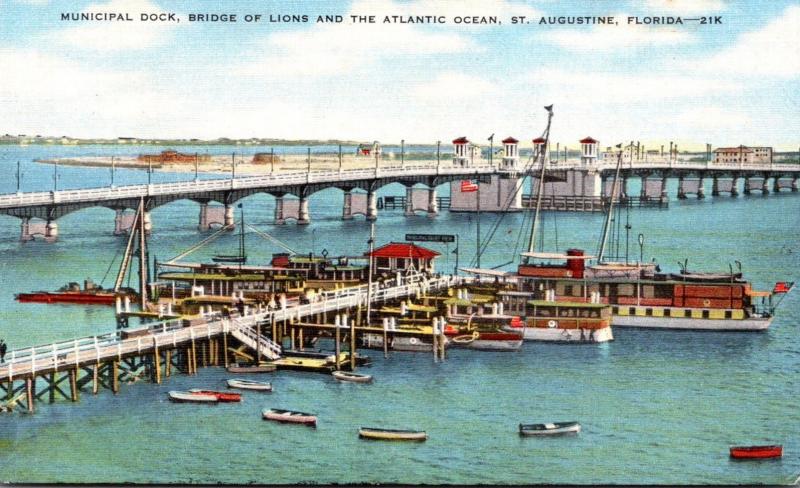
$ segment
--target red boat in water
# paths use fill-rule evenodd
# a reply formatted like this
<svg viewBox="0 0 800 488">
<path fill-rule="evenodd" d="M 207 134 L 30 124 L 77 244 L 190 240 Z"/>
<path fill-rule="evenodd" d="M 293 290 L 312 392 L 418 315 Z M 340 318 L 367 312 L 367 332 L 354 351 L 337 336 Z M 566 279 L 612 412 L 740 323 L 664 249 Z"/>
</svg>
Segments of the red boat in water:
<svg viewBox="0 0 800 488">
<path fill-rule="evenodd" d="M 766 445 L 764 446 L 735 446 L 730 448 L 730 457 L 737 459 L 757 459 L 778 458 L 782 457 L 782 445 Z"/>
<path fill-rule="evenodd" d="M 117 296 L 134 296 L 132 292 L 126 289 L 124 292 L 116 293 L 112 290 L 106 290 L 101 287 L 96 285 L 90 280 L 85 280 L 83 290 L 78 283 L 72 282 L 53 292 L 43 291 L 16 294 L 15 299 L 21 302 L 50 303 L 66 303 L 89 304 L 114 305 Z"/>
<path fill-rule="evenodd" d="M 189 392 L 194 395 L 209 396 L 215 396 L 219 402 L 225 403 L 228 402 L 241 402 L 242 396 L 240 393 L 226 392 L 210 390 L 194 389 L 190 389 Z"/>
</svg>

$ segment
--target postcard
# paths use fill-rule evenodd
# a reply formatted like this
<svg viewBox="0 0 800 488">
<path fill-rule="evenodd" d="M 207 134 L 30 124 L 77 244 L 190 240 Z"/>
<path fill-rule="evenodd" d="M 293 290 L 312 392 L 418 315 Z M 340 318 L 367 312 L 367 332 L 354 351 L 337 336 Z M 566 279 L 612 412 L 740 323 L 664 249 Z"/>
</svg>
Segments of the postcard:
<svg viewBox="0 0 800 488">
<path fill-rule="evenodd" d="M 800 236 L 798 84 L 800 80 L 800 5 L 794 0 L 661 0 L 352 0 L 330 1 L 0 0 L 0 284 L 0 482 L 15 484 L 219 484 L 232 485 L 381 484 L 420 485 L 797 484 L 800 476 L 800 418 L 797 407 Z"/>
</svg>

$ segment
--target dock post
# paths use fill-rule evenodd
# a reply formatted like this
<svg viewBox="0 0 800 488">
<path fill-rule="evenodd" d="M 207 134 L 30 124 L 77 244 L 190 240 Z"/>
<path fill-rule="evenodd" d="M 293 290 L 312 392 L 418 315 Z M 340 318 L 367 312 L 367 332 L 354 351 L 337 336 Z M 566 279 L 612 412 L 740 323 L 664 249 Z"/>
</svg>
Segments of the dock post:
<svg viewBox="0 0 800 488">
<path fill-rule="evenodd" d="M 113 360 L 112 363 L 111 372 L 112 376 L 111 380 L 112 390 L 115 395 L 119 392 L 119 380 L 118 376 L 119 362 L 118 360 Z"/>
<path fill-rule="evenodd" d="M 204 368 L 208 366 L 209 348 L 209 342 L 210 341 L 206 340 L 201 342 L 202 365 Z"/>
<path fill-rule="evenodd" d="M 51 372 L 49 376 L 49 381 L 48 379 L 49 385 L 48 384 L 49 391 L 48 400 L 51 404 L 55 402 L 55 391 L 57 376 L 57 372 Z"/>
<path fill-rule="evenodd" d="M 438 318 L 434 318 L 432 325 L 432 335 L 431 333 L 432 344 L 433 358 L 435 363 L 438 362 L 438 339 L 437 335 L 438 329 Z"/>
<path fill-rule="evenodd" d="M 223 332 L 223 356 L 224 366 L 227 368 L 229 364 L 228 355 L 229 355 L 228 348 L 227 332 Z M 273 325 L 273 334 L 274 332 L 274 323 Z M 274 341 L 274 337 L 273 335 L 273 339 Z"/>
<path fill-rule="evenodd" d="M 349 348 L 350 354 L 350 370 L 355 372 L 356 368 L 356 361 L 355 357 L 356 351 L 356 325 L 361 326 L 361 305 L 359 304 L 357 308 L 357 312 L 356 319 L 350 322 L 350 344 Z"/>
<path fill-rule="evenodd" d="M 383 341 L 384 359 L 388 359 L 388 331 L 387 333 L 388 325 L 388 319 L 384 317 L 383 320 Z"/>
<path fill-rule="evenodd" d="M 154 347 L 154 355 L 155 375 L 156 383 L 161 385 L 161 372 L 160 357 L 160 353 L 156 344 Z"/>
<path fill-rule="evenodd" d="M 92 372 L 92 393 L 95 395 L 99 392 L 99 362 L 97 362 L 93 365 Z"/>
<path fill-rule="evenodd" d="M 26 393 L 27 409 L 29 413 L 34 413 L 34 408 L 33 404 L 34 400 L 34 384 L 32 378 L 28 377 L 26 380 Z"/>
<path fill-rule="evenodd" d="M 195 339 L 191 339 L 191 348 L 190 359 L 191 363 L 190 374 L 195 375 L 197 372 L 197 349 Z"/>
<path fill-rule="evenodd" d="M 340 327 L 341 325 L 343 319 L 347 315 L 342 316 L 337 313 L 335 321 L 335 368 L 338 372 L 340 369 L 340 343 L 341 337 Z"/>
<path fill-rule="evenodd" d="M 171 374 L 171 369 L 172 357 L 172 352 L 169 348 L 165 352 L 165 376 L 170 378 Z"/>
<path fill-rule="evenodd" d="M 294 350 L 296 348 L 295 339 L 295 327 L 293 326 L 290 331 L 290 349 Z"/>
<path fill-rule="evenodd" d="M 79 395 L 78 391 L 77 382 L 78 366 L 76 365 L 74 369 L 69 370 L 70 387 L 71 401 L 76 403 L 79 399 Z"/>
<path fill-rule="evenodd" d="M 298 330 L 299 339 L 299 348 L 301 351 L 304 350 L 304 336 L 303 329 L 301 326 Z"/>
</svg>

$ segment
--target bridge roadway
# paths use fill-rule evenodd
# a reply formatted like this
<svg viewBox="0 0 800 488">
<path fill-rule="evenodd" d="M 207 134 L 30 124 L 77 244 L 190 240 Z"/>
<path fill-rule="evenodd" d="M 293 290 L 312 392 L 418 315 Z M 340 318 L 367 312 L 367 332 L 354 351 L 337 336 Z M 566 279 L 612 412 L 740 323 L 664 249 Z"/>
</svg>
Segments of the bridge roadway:
<svg viewBox="0 0 800 488">
<path fill-rule="evenodd" d="M 159 349 L 174 349 L 191 343 L 197 339 L 209 339 L 229 334 L 255 350 L 256 325 L 276 323 L 289 320 L 296 320 L 322 313 L 346 310 L 361 306 L 366 308 L 368 293 L 368 284 L 320 293 L 320 298 L 309 304 L 297 305 L 275 310 L 258 311 L 236 318 L 223 318 L 220 314 L 209 315 L 204 323 L 185 327 L 181 320 L 169 320 L 134 329 L 126 329 L 105 334 L 13 350 L 6 355 L 6 363 L 0 363 L 0 383 L 4 383 L 13 390 L 13 381 L 31 379 L 56 372 L 73 371 L 77 372 L 79 368 L 96 365 L 112 360 L 119 361 L 126 357 L 158 354 Z M 372 283 L 371 303 L 380 303 L 399 299 L 428 291 L 443 289 L 460 282 L 466 278 L 448 275 L 429 278 L 417 274 L 389 281 L 390 286 Z M 281 347 L 269 339 L 259 334 L 262 355 L 270 359 L 277 359 L 281 353 Z"/>
<path fill-rule="evenodd" d="M 145 227 L 149 230 L 149 210 L 176 200 L 186 199 L 201 203 L 200 229 L 206 229 L 209 221 L 208 202 L 218 202 L 224 205 L 224 218 L 217 216 L 216 224 L 231 225 L 234 219 L 233 204 L 238 200 L 257 193 L 267 193 L 276 197 L 276 223 L 281 223 L 287 218 L 296 218 L 299 224 L 309 224 L 309 198 L 313 193 L 329 188 L 339 188 L 345 192 L 345 219 L 359 213 L 351 208 L 355 196 L 350 193 L 354 189 L 366 190 L 365 209 L 360 210 L 369 221 L 377 218 L 377 189 L 391 183 L 400 183 L 410 188 L 420 183 L 430 188 L 428 213 L 438 213 L 436 190 L 438 185 L 467 178 L 479 178 L 486 183 L 494 174 L 505 179 L 540 173 L 540 166 L 521 171 L 522 165 L 516 158 L 498 158 L 496 165 L 482 159 L 461 166 L 450 162 L 422 161 L 363 169 L 315 170 L 310 171 L 294 170 L 259 176 L 111 187 L 0 195 L 0 213 L 22 218 L 22 239 L 27 240 L 37 233 L 52 241 L 59 234 L 56 219 L 80 209 L 99 206 L 117 211 L 115 234 L 124 232 L 123 211 L 137 208 L 140 198 L 146 200 Z M 694 192 L 699 198 L 704 198 L 703 178 L 713 177 L 712 196 L 724 192 L 737 196 L 739 178 L 745 178 L 745 193 L 755 190 L 766 194 L 770 192 L 768 180 L 773 179 L 772 191 L 788 188 L 796 192 L 800 165 L 775 163 L 756 164 L 695 162 L 676 159 L 652 161 L 635 161 L 622 163 L 622 194 L 626 195 L 628 178 L 661 179 L 660 199 L 666 199 L 665 179 L 677 177 L 679 181 L 678 199 Z M 608 157 L 589 165 L 576 161 L 552 163 L 546 173 L 549 181 L 566 181 L 569 171 L 598 176 L 601 182 L 613 177 L 617 162 Z M 289 211 L 285 210 L 284 195 L 296 195 L 299 199 Z M 592 199 L 597 195 L 559 195 L 567 198 Z M 33 218 L 47 221 L 37 226 L 30 222 Z M 727 179 L 724 186 L 717 184 L 719 179 Z M 655 195 L 643 195 L 649 199 Z"/>
</svg>

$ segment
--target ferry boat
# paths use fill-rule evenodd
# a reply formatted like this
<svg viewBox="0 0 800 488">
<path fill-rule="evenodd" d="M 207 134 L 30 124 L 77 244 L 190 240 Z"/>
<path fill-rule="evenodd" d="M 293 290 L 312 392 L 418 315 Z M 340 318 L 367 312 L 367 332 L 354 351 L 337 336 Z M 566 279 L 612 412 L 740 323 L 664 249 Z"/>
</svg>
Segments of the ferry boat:
<svg viewBox="0 0 800 488">
<path fill-rule="evenodd" d="M 56 291 L 51 292 L 47 291 L 37 291 L 26 293 L 15 294 L 15 299 L 21 302 L 50 303 L 100 304 L 101 305 L 114 305 L 115 301 L 118 296 L 135 296 L 135 291 L 127 289 L 117 294 L 112 290 L 107 290 L 94 284 L 90 279 L 85 280 L 83 290 L 77 282 L 71 282 Z"/>
<path fill-rule="evenodd" d="M 700 330 L 752 331 L 765 330 L 770 326 L 776 306 L 774 296 L 786 293 L 792 289 L 794 283 L 778 283 L 772 292 L 753 290 L 751 283 L 742 278 L 742 273 L 708 273 L 688 272 L 685 267 L 678 273 L 661 273 L 655 264 L 604 264 L 585 267 L 585 260 L 592 258 L 579 249 L 569 249 L 565 255 L 541 253 L 523 253 L 530 258 L 544 260 L 561 260 L 561 263 L 530 262 L 520 265 L 514 278 L 522 290 L 531 292 L 539 298 L 549 293 L 559 302 L 588 302 L 593 294 L 599 295 L 599 301 L 612 306 L 613 326 L 642 327 Z"/>
</svg>

